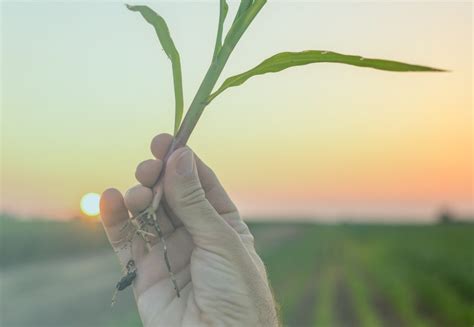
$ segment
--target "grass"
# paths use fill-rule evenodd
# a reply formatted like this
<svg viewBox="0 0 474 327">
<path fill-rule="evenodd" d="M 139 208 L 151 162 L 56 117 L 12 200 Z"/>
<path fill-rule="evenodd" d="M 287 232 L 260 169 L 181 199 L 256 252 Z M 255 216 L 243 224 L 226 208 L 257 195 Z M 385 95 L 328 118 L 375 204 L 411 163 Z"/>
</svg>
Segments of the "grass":
<svg viewBox="0 0 474 327">
<path fill-rule="evenodd" d="M 472 249 L 473 224 L 416 225 L 336 225 L 261 223 L 251 225 L 258 249 L 266 265 L 276 298 L 281 306 L 280 315 L 285 325 L 302 326 L 343 326 L 349 322 L 353 326 L 468 326 L 474 323 L 474 255 Z M 2 218 L 0 227 L 2 264 L 0 274 L 3 287 L 1 306 L 2 325 L 33 326 L 54 324 L 64 326 L 140 326 L 139 320 L 131 293 L 127 293 L 119 298 L 118 306 L 112 310 L 108 307 L 114 282 L 119 274 L 118 267 L 100 225 L 78 221 L 66 223 L 37 221 L 21 222 Z"/>
<path fill-rule="evenodd" d="M 58 259 L 72 256 L 89 255 L 95 251 L 110 248 L 103 229 L 101 225 L 91 221 L 84 221 L 78 220 L 66 222 L 36 219 L 25 221 L 21 221 L 8 217 L 0 216 L 0 252 L 2 260 L 2 267 L 8 267 L 12 265 L 54 259 Z"/>
<path fill-rule="evenodd" d="M 474 252 L 471 238 L 474 233 L 474 224 L 449 224 L 445 225 L 404 226 L 370 225 L 306 226 L 303 233 L 282 251 L 278 251 L 279 255 L 262 253 L 279 302 L 283 305 L 282 318 L 285 323 L 294 321 L 293 313 L 302 311 L 297 308 L 308 305 L 300 300 L 306 297 L 304 292 L 315 291 L 313 309 L 308 317 L 298 317 L 298 321 L 310 326 L 316 325 L 327 326 L 344 325 L 343 321 L 352 321 L 352 325 L 371 326 L 394 326 L 398 325 L 423 326 L 465 326 L 474 323 L 474 306 L 472 284 L 474 280 Z M 285 285 L 283 280 L 298 278 L 305 286 L 298 285 L 296 281 L 297 287 Z M 306 274 L 313 275 L 313 279 L 300 279 Z"/>
<path fill-rule="evenodd" d="M 310 319 L 318 326 L 334 326 L 335 320 L 333 313 L 333 304 L 335 301 L 335 290 L 336 281 L 335 277 L 338 271 L 333 266 L 329 266 L 324 269 L 322 274 L 320 276 L 319 282 L 320 286 L 318 294 L 319 297 L 315 307 L 313 317 L 307 317 Z"/>
</svg>

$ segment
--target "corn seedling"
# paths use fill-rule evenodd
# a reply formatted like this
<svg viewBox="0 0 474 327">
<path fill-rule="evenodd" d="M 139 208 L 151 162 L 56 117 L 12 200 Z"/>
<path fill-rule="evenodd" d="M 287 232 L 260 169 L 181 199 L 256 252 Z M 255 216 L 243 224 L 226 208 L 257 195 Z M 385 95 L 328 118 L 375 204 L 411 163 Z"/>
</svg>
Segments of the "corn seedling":
<svg viewBox="0 0 474 327">
<path fill-rule="evenodd" d="M 226 0 L 220 0 L 217 34 L 211 63 L 189 107 L 183 120 L 183 92 L 180 56 L 171 36 L 165 20 L 148 6 L 138 5 L 126 5 L 129 10 L 140 13 L 147 22 L 152 25 L 164 51 L 170 60 L 172 65 L 175 101 L 174 139 L 165 158 L 164 163 L 173 151 L 186 145 L 189 138 L 204 110 L 215 98 L 230 88 L 241 85 L 254 76 L 278 72 L 291 67 L 317 63 L 336 63 L 387 71 L 398 72 L 439 72 L 444 70 L 430 67 L 380 59 L 374 59 L 322 50 L 310 50 L 299 52 L 285 52 L 279 53 L 265 60 L 253 68 L 240 74 L 227 78 L 220 87 L 214 88 L 231 54 L 242 36 L 266 3 L 266 0 L 241 0 L 237 12 L 227 33 L 224 32 L 224 24 L 228 11 L 228 5 Z M 178 296 L 179 290 L 168 260 L 166 245 L 157 222 L 156 213 L 160 205 L 162 192 L 161 187 L 161 178 L 163 170 L 153 189 L 154 195 L 151 206 L 135 217 L 131 218 L 138 234 L 148 243 L 147 234 L 142 231 L 147 226 L 152 226 L 165 249 L 164 254 L 168 270 Z M 118 284 L 117 289 L 127 284 L 136 275 L 134 269 L 126 275 L 131 278 L 126 279 L 127 283 Z"/>
</svg>

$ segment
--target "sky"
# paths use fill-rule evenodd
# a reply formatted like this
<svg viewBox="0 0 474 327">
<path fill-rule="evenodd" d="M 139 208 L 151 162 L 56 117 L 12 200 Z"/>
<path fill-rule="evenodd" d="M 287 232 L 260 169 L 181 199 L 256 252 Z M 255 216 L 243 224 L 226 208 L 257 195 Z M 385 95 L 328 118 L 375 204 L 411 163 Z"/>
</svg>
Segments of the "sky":
<svg viewBox="0 0 474 327">
<path fill-rule="evenodd" d="M 282 51 L 323 50 L 403 61 L 448 69 L 449 73 L 393 73 L 333 64 L 314 64 L 254 78 L 237 88 L 230 89 L 214 100 L 204 113 L 189 143 L 195 152 L 213 168 L 245 217 L 313 218 L 323 220 L 428 221 L 445 206 L 460 215 L 473 215 L 472 22 L 472 2 L 323 2 L 270 0 L 237 46 L 220 80 L 251 68 L 269 56 Z M 41 2 L 2 1 L 1 6 L 1 96 L 1 211 L 26 216 L 39 216 L 63 219 L 79 215 L 79 200 L 87 192 L 100 193 L 111 185 L 123 191 L 135 184 L 134 173 L 137 162 L 150 158 L 149 143 L 155 134 L 172 131 L 174 103 L 170 64 L 150 27 L 138 14 L 127 11 L 121 2 Z M 157 1 L 149 5 L 165 18 L 181 55 L 186 106 L 190 103 L 211 60 L 217 22 L 218 1 Z M 232 1 L 229 18 L 239 4 Z"/>
</svg>

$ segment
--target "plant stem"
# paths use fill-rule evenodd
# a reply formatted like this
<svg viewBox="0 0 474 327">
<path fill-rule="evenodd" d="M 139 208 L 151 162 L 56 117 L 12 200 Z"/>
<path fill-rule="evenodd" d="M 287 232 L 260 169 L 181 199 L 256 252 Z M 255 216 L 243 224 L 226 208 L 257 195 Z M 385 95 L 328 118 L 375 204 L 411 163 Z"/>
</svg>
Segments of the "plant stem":
<svg viewBox="0 0 474 327">
<path fill-rule="evenodd" d="M 153 187 L 154 191 L 159 185 L 166 168 L 166 163 L 170 155 L 177 149 L 186 145 L 187 142 L 205 108 L 209 103 L 209 97 L 226 63 L 235 47 L 246 30 L 256 16 L 266 3 L 266 0 L 256 0 L 247 11 L 238 18 L 232 25 L 219 52 L 212 62 L 187 112 L 184 119 L 169 148 L 163 160 L 163 167 L 159 176 Z M 159 205 L 161 194 L 154 192 L 155 194 L 151 205 L 153 212 L 157 210 Z"/>
<path fill-rule="evenodd" d="M 266 0 L 256 0 L 247 11 L 233 23 L 218 54 L 214 56 L 211 64 L 192 102 L 182 123 L 171 144 L 163 161 L 163 167 L 158 178 L 153 187 L 154 194 L 150 207 L 146 210 L 151 213 L 153 220 L 153 224 L 161 240 L 164 251 L 164 259 L 167 265 L 167 269 L 176 291 L 177 297 L 180 297 L 179 289 L 176 280 L 169 262 L 165 240 L 162 234 L 156 218 L 156 212 L 160 204 L 163 200 L 161 187 L 162 179 L 166 169 L 166 163 L 170 155 L 178 148 L 185 146 L 192 132 L 205 108 L 209 103 L 209 97 L 227 61 L 236 45 L 247 28 L 266 2 Z M 163 208 L 170 217 L 173 213 L 164 204 Z"/>
<path fill-rule="evenodd" d="M 170 148 L 168 154 L 181 147 L 185 146 L 194 128 L 208 103 L 208 99 L 223 69 L 233 50 L 244 33 L 255 17 L 265 4 L 267 0 L 256 0 L 256 2 L 250 7 L 246 13 L 237 19 L 230 29 L 226 37 L 223 45 L 215 59 L 211 64 L 193 100 Z"/>
<path fill-rule="evenodd" d="M 185 146 L 192 132 L 204 110 L 207 105 L 207 100 L 213 89 L 224 67 L 230 53 L 229 49 L 225 44 L 221 49 L 221 50 L 215 61 L 212 62 L 201 84 L 177 133 L 174 141 L 169 151 L 172 152 L 178 148 Z M 223 56 L 226 51 L 229 55 Z"/>
</svg>

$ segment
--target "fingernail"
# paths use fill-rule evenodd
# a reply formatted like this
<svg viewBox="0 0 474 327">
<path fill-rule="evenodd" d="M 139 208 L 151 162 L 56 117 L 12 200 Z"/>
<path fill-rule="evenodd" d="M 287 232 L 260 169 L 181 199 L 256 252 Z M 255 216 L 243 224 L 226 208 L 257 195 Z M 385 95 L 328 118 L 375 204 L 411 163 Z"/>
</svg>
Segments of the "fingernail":
<svg viewBox="0 0 474 327">
<path fill-rule="evenodd" d="M 179 175 L 184 176 L 190 175 L 193 171 L 193 156 L 192 152 L 188 149 L 184 149 L 180 155 L 179 155 L 176 167 L 176 171 Z"/>
</svg>

